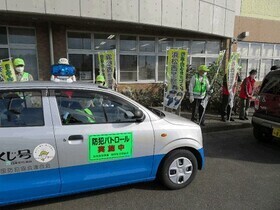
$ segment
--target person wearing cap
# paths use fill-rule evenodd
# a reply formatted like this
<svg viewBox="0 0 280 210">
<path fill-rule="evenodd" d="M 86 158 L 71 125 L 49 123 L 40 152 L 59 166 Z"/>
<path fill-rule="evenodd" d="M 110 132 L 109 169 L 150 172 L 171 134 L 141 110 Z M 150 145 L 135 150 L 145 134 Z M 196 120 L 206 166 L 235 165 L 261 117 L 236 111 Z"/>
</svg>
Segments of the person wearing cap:
<svg viewBox="0 0 280 210">
<path fill-rule="evenodd" d="M 104 76 L 100 74 L 100 75 L 97 76 L 95 82 L 96 84 L 100 86 L 104 86 L 105 84 L 105 80 Z"/>
<path fill-rule="evenodd" d="M 15 58 L 13 62 L 14 67 L 16 75 L 17 81 L 22 82 L 33 81 L 33 78 L 31 74 L 26 72 L 25 71 L 25 63 L 23 59 L 19 58 Z"/>
<path fill-rule="evenodd" d="M 250 99 L 252 98 L 254 90 L 255 79 L 257 74 L 257 70 L 253 69 L 249 72 L 249 76 L 244 79 L 241 85 L 240 94 L 239 93 L 240 101 L 240 108 L 239 119 L 242 120 L 248 120 L 248 111 L 250 103 Z"/>
<path fill-rule="evenodd" d="M 193 75 L 190 81 L 189 88 L 189 95 L 190 95 L 189 99 L 191 104 L 192 110 L 192 115 L 191 120 L 194 121 L 195 121 L 195 112 L 198 105 L 199 113 L 199 123 L 201 120 L 201 124 L 200 125 L 204 126 L 204 116 L 202 119 L 203 111 L 203 107 L 201 104 L 202 101 L 205 97 L 206 96 L 206 92 L 210 90 L 210 86 L 209 81 L 206 75 L 209 70 L 207 66 L 205 65 L 200 65 L 198 69 L 198 72 Z"/>
</svg>

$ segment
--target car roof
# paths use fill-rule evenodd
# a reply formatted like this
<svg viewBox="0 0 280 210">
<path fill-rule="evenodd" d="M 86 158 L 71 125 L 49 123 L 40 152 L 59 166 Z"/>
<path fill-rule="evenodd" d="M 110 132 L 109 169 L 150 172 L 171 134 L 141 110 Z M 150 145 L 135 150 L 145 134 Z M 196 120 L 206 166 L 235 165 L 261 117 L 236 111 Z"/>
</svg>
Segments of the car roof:
<svg viewBox="0 0 280 210">
<path fill-rule="evenodd" d="M 45 88 L 52 89 L 63 89 L 67 88 L 71 89 L 75 88 L 80 89 L 94 89 L 98 90 L 102 89 L 106 89 L 109 91 L 111 90 L 104 87 L 100 87 L 95 84 L 91 83 L 86 83 L 76 82 L 70 83 L 62 82 L 42 81 L 33 81 L 31 82 L 1 82 L 0 85 L 0 90 L 5 89 L 33 89 L 31 88 L 38 89 L 47 89 Z"/>
<path fill-rule="evenodd" d="M 276 69 L 278 70 L 274 70 L 270 71 L 268 75 L 276 75 L 280 74 L 280 69 Z"/>
</svg>

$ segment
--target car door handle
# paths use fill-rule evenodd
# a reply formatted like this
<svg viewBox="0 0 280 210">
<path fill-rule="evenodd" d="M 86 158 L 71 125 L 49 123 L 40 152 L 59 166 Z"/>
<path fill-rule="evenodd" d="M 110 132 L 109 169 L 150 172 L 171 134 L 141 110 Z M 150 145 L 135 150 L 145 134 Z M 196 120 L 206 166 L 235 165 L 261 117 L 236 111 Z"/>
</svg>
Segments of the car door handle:
<svg viewBox="0 0 280 210">
<path fill-rule="evenodd" d="M 68 139 L 69 141 L 78 140 L 83 140 L 83 135 L 72 135 L 71 136 L 70 135 Z"/>
<path fill-rule="evenodd" d="M 72 145 L 82 144 L 83 142 L 83 135 L 72 135 L 68 137 L 68 143 Z"/>
</svg>

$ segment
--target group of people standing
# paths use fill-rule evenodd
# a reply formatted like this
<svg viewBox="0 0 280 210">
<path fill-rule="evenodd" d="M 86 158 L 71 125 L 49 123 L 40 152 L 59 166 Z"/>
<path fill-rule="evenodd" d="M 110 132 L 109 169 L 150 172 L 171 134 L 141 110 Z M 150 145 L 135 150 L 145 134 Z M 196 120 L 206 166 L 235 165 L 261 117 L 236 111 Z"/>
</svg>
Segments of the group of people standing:
<svg viewBox="0 0 280 210">
<path fill-rule="evenodd" d="M 200 65 L 197 72 L 192 77 L 190 81 L 189 88 L 189 101 L 190 99 L 192 113 L 191 118 L 192 121 L 196 121 L 196 113 L 198 109 L 199 121 L 201 126 L 205 126 L 204 117 L 205 110 L 201 103 L 205 99 L 207 94 L 211 95 L 213 91 L 211 86 L 207 77 L 207 73 L 209 70 L 206 65 Z M 248 110 L 250 106 L 250 100 L 252 99 L 254 91 L 255 79 L 257 75 L 257 70 L 254 69 L 249 72 L 249 76 L 244 79 L 241 84 L 240 88 L 239 99 L 240 97 L 239 105 L 240 103 L 239 118 L 241 120 L 248 120 Z M 224 75 L 222 89 L 222 97 L 221 120 L 226 122 L 227 121 L 234 121 L 231 115 L 232 106 L 230 106 L 230 100 L 233 100 L 235 94 L 237 89 L 237 82 L 242 82 L 238 73 L 237 75 L 236 82 L 233 87 L 231 91 L 228 90 L 227 77 L 228 76 Z"/>
</svg>

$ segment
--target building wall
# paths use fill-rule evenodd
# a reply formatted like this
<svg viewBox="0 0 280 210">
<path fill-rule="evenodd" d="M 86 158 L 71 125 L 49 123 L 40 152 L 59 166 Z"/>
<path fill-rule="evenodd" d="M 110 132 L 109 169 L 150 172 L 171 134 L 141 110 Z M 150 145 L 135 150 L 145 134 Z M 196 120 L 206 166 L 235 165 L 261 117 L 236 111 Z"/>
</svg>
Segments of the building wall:
<svg viewBox="0 0 280 210">
<path fill-rule="evenodd" d="M 197 31 L 208 34 L 213 34 L 228 37 L 232 37 L 233 33 L 235 12 L 235 0 L 150 0 L 67 0 L 26 0 L 22 1 L 18 0 L 0 0 L 0 11 L 23 13 L 34 13 L 55 16 L 67 16 L 115 21 L 119 21 L 128 22 L 136 24 L 144 24 L 160 26 L 186 30 Z"/>
<path fill-rule="evenodd" d="M 236 16 L 235 21 L 234 37 L 238 37 L 241 33 L 246 31 L 249 32 L 249 36 L 244 38 L 242 41 L 255 42 L 279 43 L 280 43 L 280 38 L 279 34 L 280 30 L 280 21 L 275 21 L 256 18 L 246 17 L 240 16 Z"/>
<path fill-rule="evenodd" d="M 280 1 L 278 0 L 242 0 L 241 12 L 241 16 L 264 19 L 275 20 L 280 20 L 280 15 L 279 11 L 280 5 Z"/>
</svg>

